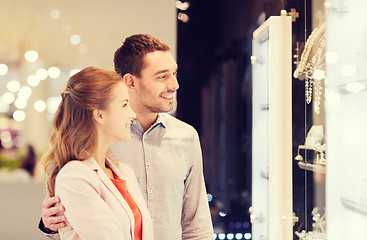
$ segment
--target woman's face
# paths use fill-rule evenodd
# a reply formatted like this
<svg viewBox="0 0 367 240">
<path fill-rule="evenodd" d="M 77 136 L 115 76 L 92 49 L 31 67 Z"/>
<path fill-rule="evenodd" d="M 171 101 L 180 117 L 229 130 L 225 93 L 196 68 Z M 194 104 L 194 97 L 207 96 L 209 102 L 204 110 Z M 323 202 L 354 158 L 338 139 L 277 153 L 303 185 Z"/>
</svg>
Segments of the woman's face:
<svg viewBox="0 0 367 240">
<path fill-rule="evenodd" d="M 116 85 L 112 92 L 112 97 L 106 109 L 102 111 L 103 117 L 104 119 L 103 124 L 103 128 L 105 137 L 113 142 L 118 141 L 126 141 L 130 139 L 130 126 L 132 121 L 136 116 L 129 104 L 129 98 L 127 88 L 125 83 L 121 82 Z"/>
</svg>

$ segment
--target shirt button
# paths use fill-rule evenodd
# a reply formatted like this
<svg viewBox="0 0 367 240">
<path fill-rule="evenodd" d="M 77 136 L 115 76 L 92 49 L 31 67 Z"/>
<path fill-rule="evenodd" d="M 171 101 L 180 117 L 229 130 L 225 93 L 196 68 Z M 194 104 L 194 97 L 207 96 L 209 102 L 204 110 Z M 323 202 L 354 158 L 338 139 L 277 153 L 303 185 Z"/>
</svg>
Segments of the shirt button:
<svg viewBox="0 0 367 240">
<path fill-rule="evenodd" d="M 152 194 L 152 190 L 149 189 L 148 192 L 150 194 Z"/>
<path fill-rule="evenodd" d="M 147 162 L 146 165 L 148 168 L 150 166 L 150 162 Z"/>
</svg>

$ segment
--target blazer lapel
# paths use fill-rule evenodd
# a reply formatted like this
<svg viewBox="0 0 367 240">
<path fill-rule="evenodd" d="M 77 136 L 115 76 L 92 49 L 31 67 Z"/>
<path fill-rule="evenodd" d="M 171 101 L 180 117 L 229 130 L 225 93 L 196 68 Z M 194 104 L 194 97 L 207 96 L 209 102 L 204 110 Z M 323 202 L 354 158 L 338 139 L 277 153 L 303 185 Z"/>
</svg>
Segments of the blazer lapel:
<svg viewBox="0 0 367 240">
<path fill-rule="evenodd" d="M 134 223 L 135 221 L 134 216 L 128 204 L 122 196 L 122 195 L 118 190 L 111 180 L 106 174 L 99 166 L 95 159 L 91 158 L 90 159 L 83 161 L 92 168 L 96 173 L 99 178 L 111 193 L 116 197 L 118 201 L 125 210 L 128 215 L 131 226 L 130 230 L 131 232 L 131 236 L 134 236 Z M 110 163 L 107 164 L 110 166 Z M 111 170 L 115 171 L 114 169 Z"/>
<path fill-rule="evenodd" d="M 151 223 L 148 222 L 152 220 L 150 218 L 150 214 L 147 208 L 147 204 L 142 195 L 141 192 L 140 188 L 136 179 L 135 175 L 133 175 L 127 171 L 124 171 L 124 168 L 119 168 L 114 165 L 109 159 L 107 159 L 107 163 L 114 172 L 121 178 L 123 178 L 127 180 L 126 182 L 126 186 L 129 193 L 133 200 L 134 200 L 142 215 L 142 229 L 143 239 L 146 239 L 145 235 L 149 234 L 153 234 L 152 233 L 153 230 L 149 227 Z"/>
</svg>

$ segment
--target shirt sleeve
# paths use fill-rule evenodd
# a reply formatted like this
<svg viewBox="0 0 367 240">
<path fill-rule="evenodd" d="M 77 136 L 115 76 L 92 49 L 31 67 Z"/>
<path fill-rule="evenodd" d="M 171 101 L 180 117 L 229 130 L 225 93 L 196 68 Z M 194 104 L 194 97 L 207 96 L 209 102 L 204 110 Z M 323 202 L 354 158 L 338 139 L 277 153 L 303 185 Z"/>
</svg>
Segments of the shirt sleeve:
<svg viewBox="0 0 367 240">
<path fill-rule="evenodd" d="M 181 223 L 182 229 L 182 239 L 184 240 L 188 239 L 193 240 L 210 240 L 214 239 L 213 227 L 211 218 L 203 174 L 202 155 L 199 139 L 195 130 L 195 135 L 193 141 L 192 164 L 185 182 L 185 190 L 183 198 L 183 203 Z"/>
<path fill-rule="evenodd" d="M 49 239 L 60 240 L 60 237 L 57 231 L 53 231 L 45 227 L 41 217 L 38 227 L 40 231 L 41 230 Z"/>
<path fill-rule="evenodd" d="M 94 171 L 80 163 L 76 162 L 75 164 L 70 164 L 65 165 L 66 169 L 61 170 L 57 178 L 55 192 L 60 197 L 61 201 L 65 208 L 65 215 L 70 225 L 64 228 L 59 230 L 59 234 L 65 232 L 64 236 L 66 239 L 73 234 L 68 234 L 68 231 L 75 231 L 81 239 L 96 240 L 118 239 L 123 240 L 124 236 L 118 220 L 110 208 L 100 195 L 100 182 Z"/>
</svg>

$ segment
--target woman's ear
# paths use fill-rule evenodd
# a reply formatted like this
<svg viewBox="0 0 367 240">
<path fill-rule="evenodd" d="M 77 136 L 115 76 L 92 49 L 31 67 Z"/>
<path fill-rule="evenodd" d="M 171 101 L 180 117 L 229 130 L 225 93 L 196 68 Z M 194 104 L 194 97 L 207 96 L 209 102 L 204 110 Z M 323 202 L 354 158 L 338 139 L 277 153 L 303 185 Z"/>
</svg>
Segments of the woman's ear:
<svg viewBox="0 0 367 240">
<path fill-rule="evenodd" d="M 93 110 L 93 117 L 96 122 L 100 124 L 103 124 L 104 123 L 104 119 L 103 115 L 102 110 Z"/>
<path fill-rule="evenodd" d="M 128 89 L 128 90 L 132 90 L 135 89 L 136 83 L 136 81 L 135 76 L 129 73 L 126 73 L 123 77 L 123 79 Z"/>
</svg>

